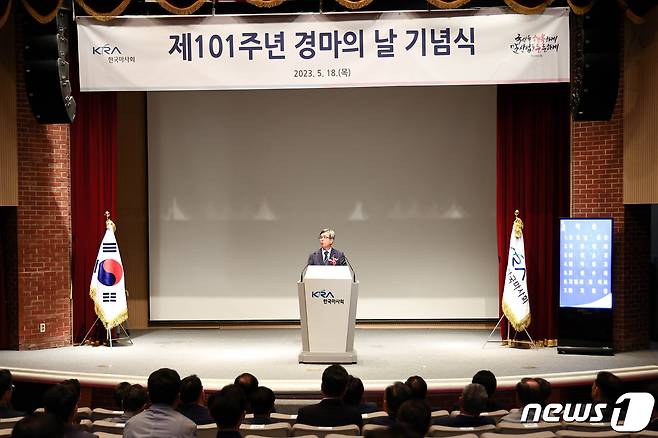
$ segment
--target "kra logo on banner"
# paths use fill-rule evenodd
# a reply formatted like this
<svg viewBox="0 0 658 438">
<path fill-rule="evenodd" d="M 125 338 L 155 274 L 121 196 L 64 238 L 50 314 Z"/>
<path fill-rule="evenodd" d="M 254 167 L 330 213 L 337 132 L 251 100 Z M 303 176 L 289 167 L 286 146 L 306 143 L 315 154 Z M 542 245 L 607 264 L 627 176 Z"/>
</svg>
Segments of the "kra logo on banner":
<svg viewBox="0 0 658 438">
<path fill-rule="evenodd" d="M 332 292 L 331 291 L 321 290 L 319 291 L 313 291 L 310 295 L 314 298 L 334 298 L 334 296 Z"/>
<path fill-rule="evenodd" d="M 92 54 L 97 55 L 106 55 L 123 54 L 117 46 L 112 47 L 108 44 L 106 44 L 102 46 L 93 46 L 92 49 Z"/>
<path fill-rule="evenodd" d="M 609 408 L 607 403 L 552 403 L 543 407 L 535 402 L 525 406 L 522 412 L 521 421 L 535 423 L 541 421 L 552 423 L 563 421 L 567 423 L 576 422 L 583 422 L 598 423 L 603 422 L 604 417 L 603 412 Z M 611 425 L 612 429 L 618 432 L 638 432 L 644 429 L 649 424 L 655 400 L 651 394 L 643 392 L 632 392 L 624 394 L 617 399 L 612 411 Z M 628 401 L 627 410 L 624 418 L 620 418 L 623 412 L 621 405 Z"/>
</svg>

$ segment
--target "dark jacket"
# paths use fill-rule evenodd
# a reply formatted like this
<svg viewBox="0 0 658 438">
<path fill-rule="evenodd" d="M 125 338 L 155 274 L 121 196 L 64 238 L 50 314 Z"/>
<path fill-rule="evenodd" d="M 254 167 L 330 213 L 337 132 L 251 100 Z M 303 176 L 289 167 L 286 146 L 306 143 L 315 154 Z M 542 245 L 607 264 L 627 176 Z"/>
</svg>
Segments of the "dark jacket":
<svg viewBox="0 0 658 438">
<path fill-rule="evenodd" d="M 355 408 L 350 406 L 346 406 L 341 399 L 333 398 L 322 399 L 320 403 L 303 407 L 299 409 L 298 415 L 296 423 L 314 426 L 333 427 L 355 424 L 361 427 L 363 422 L 360 412 Z"/>
<path fill-rule="evenodd" d="M 438 425 L 450 427 L 477 427 L 489 424 L 494 425 L 496 424 L 495 418 L 484 416 L 473 416 L 460 414 L 456 416 L 448 416 L 440 417 L 433 421 L 433 425 Z"/>
</svg>

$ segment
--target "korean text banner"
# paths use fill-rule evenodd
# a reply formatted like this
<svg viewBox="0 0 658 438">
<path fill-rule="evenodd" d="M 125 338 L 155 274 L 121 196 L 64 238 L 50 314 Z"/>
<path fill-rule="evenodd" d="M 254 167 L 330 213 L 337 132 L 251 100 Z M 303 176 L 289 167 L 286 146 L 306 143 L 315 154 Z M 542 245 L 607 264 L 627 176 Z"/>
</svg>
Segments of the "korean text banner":
<svg viewBox="0 0 658 438">
<path fill-rule="evenodd" d="M 502 14 L 494 15 L 438 16 L 427 13 L 340 14 L 330 15 L 313 14 L 258 16 L 174 17 L 161 18 L 129 17 L 102 23 L 87 17 L 77 18 L 81 91 L 126 90 L 187 90 L 311 88 L 561 82 L 569 81 L 569 42 L 568 9 L 559 7 L 538 15 Z"/>
</svg>

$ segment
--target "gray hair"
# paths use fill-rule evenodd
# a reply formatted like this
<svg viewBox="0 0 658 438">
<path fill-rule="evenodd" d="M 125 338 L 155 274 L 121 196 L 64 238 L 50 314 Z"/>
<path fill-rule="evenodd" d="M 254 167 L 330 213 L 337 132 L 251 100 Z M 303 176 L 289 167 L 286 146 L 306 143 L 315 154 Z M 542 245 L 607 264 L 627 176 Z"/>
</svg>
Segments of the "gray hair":
<svg viewBox="0 0 658 438">
<path fill-rule="evenodd" d="M 331 229 L 326 228 L 324 229 L 323 229 L 319 235 L 319 237 L 323 237 L 323 236 L 333 240 L 335 239 L 335 231 Z"/>
<path fill-rule="evenodd" d="M 462 396 L 463 410 L 468 413 L 474 415 L 478 415 L 486 410 L 486 408 L 488 397 L 485 387 L 483 385 L 474 383 L 468 385 L 463 389 Z"/>
</svg>

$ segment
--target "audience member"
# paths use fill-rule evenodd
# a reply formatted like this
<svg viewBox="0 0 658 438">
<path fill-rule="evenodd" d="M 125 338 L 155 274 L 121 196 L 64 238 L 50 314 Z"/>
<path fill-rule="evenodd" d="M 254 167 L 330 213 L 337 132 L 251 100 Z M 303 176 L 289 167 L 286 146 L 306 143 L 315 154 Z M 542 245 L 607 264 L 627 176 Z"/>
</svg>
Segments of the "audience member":
<svg viewBox="0 0 658 438">
<path fill-rule="evenodd" d="M 125 410 L 123 403 L 125 396 L 131 385 L 129 382 L 119 382 L 115 388 L 114 392 L 114 396 L 115 406 L 120 410 Z"/>
<path fill-rule="evenodd" d="M 494 425 L 497 423 L 493 417 L 481 416 L 479 414 L 485 411 L 487 404 L 487 392 L 483 385 L 471 383 L 465 387 L 460 398 L 460 413 L 456 416 L 450 416 L 440 417 L 435 420 L 433 424 L 452 427 L 476 427 L 490 424 Z"/>
<path fill-rule="evenodd" d="M 594 403 L 605 403 L 607 404 L 606 408 L 602 411 L 604 422 L 610 422 L 611 420 L 616 401 L 624 392 L 624 386 L 622 380 L 614 374 L 607 371 L 600 371 L 597 375 L 591 390 L 591 396 Z M 625 418 L 625 412 L 623 412 L 620 418 Z M 625 410 L 622 406 L 622 411 L 626 411 Z"/>
<path fill-rule="evenodd" d="M 541 397 L 542 400 L 540 404 L 543 406 L 547 405 L 551 395 L 552 389 L 550 382 L 543 378 L 534 378 L 538 383 L 540 387 Z"/>
<path fill-rule="evenodd" d="M 247 399 L 247 403 L 245 409 L 246 413 L 252 413 L 252 411 L 249 400 L 251 393 L 258 388 L 259 384 L 258 380 L 253 374 L 247 373 L 243 373 L 238 376 L 234 379 L 234 384 L 239 385 L 243 390 Z"/>
<path fill-rule="evenodd" d="M 192 421 L 174 409 L 179 399 L 179 393 L 181 380 L 179 375 L 174 369 L 162 368 L 150 374 L 148 381 L 148 393 L 152 404 L 149 408 L 134 416 L 126 424 L 123 437 L 128 438 L 164 437 L 173 438 L 196 437 L 196 424 Z"/>
<path fill-rule="evenodd" d="M 123 414 L 117 417 L 107 419 L 107 421 L 118 423 L 125 423 L 134 416 L 143 411 L 146 407 L 148 400 L 147 391 L 142 385 L 137 384 L 133 385 L 130 385 L 125 393 L 124 398 L 121 404 L 123 407 Z"/>
<path fill-rule="evenodd" d="M 501 421 L 519 423 L 521 422 L 522 412 L 524 407 L 529 404 L 538 404 L 542 405 L 545 400 L 541 385 L 537 379 L 526 377 L 519 381 L 516 386 L 516 393 L 517 401 L 519 405 L 519 409 L 501 418 Z"/>
<path fill-rule="evenodd" d="M 404 402 L 397 411 L 396 422 L 407 426 L 412 431 L 415 436 L 419 438 L 427 436 L 427 434 L 431 425 L 431 410 L 424 400 L 415 399 L 411 399 Z"/>
<path fill-rule="evenodd" d="M 62 383 L 53 386 L 46 391 L 43 398 L 45 412 L 53 415 L 61 421 L 63 425 L 64 433 L 64 438 L 90 438 L 96 436 L 88 432 L 81 430 L 75 422 L 77 411 L 78 396 L 74 391 L 74 387 L 68 383 Z"/>
<path fill-rule="evenodd" d="M 362 403 L 362 399 L 364 392 L 364 387 L 361 379 L 350 375 L 346 389 L 346 390 L 343 396 L 343 401 L 347 406 L 351 406 L 359 410 L 361 414 L 376 412 L 378 409 L 376 403 Z"/>
<path fill-rule="evenodd" d="M 371 424 L 389 426 L 395 423 L 397 412 L 401 405 L 407 400 L 411 399 L 412 393 L 411 389 L 405 384 L 401 382 L 395 382 L 394 384 L 387 387 L 385 391 L 384 404 L 384 410 L 387 412 L 388 416 L 384 417 L 379 417 L 371 419 Z"/>
<path fill-rule="evenodd" d="M 496 391 L 497 387 L 497 380 L 493 372 L 489 370 L 479 370 L 473 377 L 471 383 L 476 383 L 480 384 L 485 387 L 488 397 L 487 406 L 484 412 L 493 412 L 499 410 L 503 408 L 501 404 L 494 399 L 494 395 Z"/>
<path fill-rule="evenodd" d="M 186 376 L 181 382 L 180 391 L 180 397 L 181 403 L 177 410 L 198 425 L 209 424 L 215 423 L 209 411 L 205 404 L 205 395 L 201 380 L 195 375 Z"/>
<path fill-rule="evenodd" d="M 277 422 L 270 418 L 270 414 L 274 411 L 275 395 L 271 389 L 260 385 L 257 389 L 252 392 L 249 400 L 253 413 L 253 418 L 246 419 L 242 420 L 244 424 L 271 424 Z"/>
<path fill-rule="evenodd" d="M 415 375 L 408 378 L 405 383 L 411 390 L 411 399 L 420 400 L 425 400 L 427 393 L 427 385 L 424 379 L 419 376 Z"/>
<path fill-rule="evenodd" d="M 241 438 L 239 428 L 244 418 L 245 414 L 246 399 L 242 390 L 236 385 L 228 385 L 229 388 L 225 387 L 217 394 L 213 398 L 210 408 L 210 412 L 216 423 L 218 428 L 217 438 Z"/>
<path fill-rule="evenodd" d="M 318 404 L 311 405 L 300 408 L 298 412 L 297 423 L 305 424 L 313 426 L 324 426 L 329 427 L 355 424 L 362 427 L 362 418 L 360 412 L 354 407 L 345 405 L 342 399 L 349 379 L 349 375 L 343 366 L 335 364 L 326 368 L 323 373 L 322 378 L 321 390 L 324 397 Z"/>
<path fill-rule="evenodd" d="M 64 424 L 55 415 L 48 413 L 35 413 L 24 418 L 14 425 L 11 435 L 12 438 L 64 438 Z"/>
<path fill-rule="evenodd" d="M 25 412 L 14 410 L 11 403 L 14 387 L 11 371 L 4 369 L 0 370 L 0 371 L 0 418 L 11 418 L 24 416 Z"/>
</svg>

